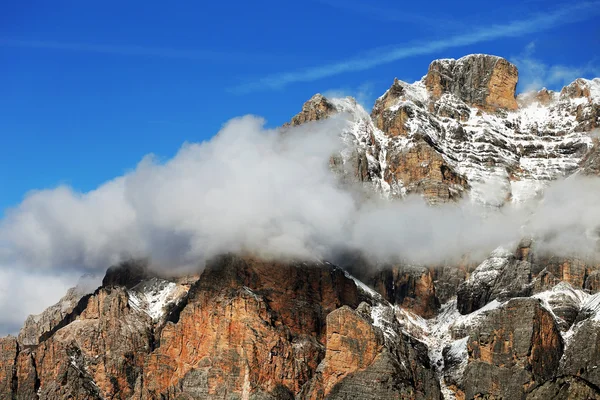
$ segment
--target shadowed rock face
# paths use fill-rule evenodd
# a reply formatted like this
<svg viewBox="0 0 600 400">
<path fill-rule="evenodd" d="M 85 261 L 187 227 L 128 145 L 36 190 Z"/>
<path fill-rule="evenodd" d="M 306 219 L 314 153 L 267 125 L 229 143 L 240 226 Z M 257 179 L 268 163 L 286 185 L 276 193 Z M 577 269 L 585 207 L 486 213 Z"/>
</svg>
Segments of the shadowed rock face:
<svg viewBox="0 0 600 400">
<path fill-rule="evenodd" d="M 425 268 L 396 266 L 381 270 L 366 280 L 376 290 L 384 296 L 384 298 L 393 304 L 397 304 L 425 318 L 432 318 L 437 312 L 440 305 L 433 280 L 433 274 L 431 270 Z"/>
<path fill-rule="evenodd" d="M 594 142 L 594 145 L 583 158 L 581 162 L 581 168 L 584 174 L 589 175 L 596 176 L 600 176 L 600 140 L 596 139 Z"/>
<path fill-rule="evenodd" d="M 563 351 L 563 340 L 551 314 L 540 306 L 538 299 L 513 299 L 503 308 L 490 312 L 478 327 L 470 334 L 467 345 L 469 362 L 465 370 L 462 387 L 467 399 L 486 395 L 514 399 L 525 398 L 525 394 L 538 385 L 553 377 L 558 367 Z"/>
</svg>

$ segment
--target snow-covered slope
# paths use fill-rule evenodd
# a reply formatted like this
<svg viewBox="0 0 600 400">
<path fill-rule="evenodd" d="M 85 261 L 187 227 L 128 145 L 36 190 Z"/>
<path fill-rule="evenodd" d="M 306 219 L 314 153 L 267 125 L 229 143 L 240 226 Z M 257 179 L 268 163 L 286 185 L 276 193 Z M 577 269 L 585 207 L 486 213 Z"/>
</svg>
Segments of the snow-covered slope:
<svg viewBox="0 0 600 400">
<path fill-rule="evenodd" d="M 479 104 L 471 104 L 460 98 L 460 93 L 443 92 L 437 97 L 427 85 L 428 75 L 412 84 L 396 80 L 391 88 L 378 99 L 371 115 L 351 98 L 325 100 L 338 112 L 348 115 L 351 122 L 350 127 L 342 135 L 347 142 L 357 147 L 360 155 L 365 154 L 369 172 L 359 177 L 364 181 L 370 181 L 386 196 L 404 196 L 412 190 L 405 176 L 396 172 L 403 166 L 392 165 L 399 154 L 406 153 L 424 139 L 455 173 L 466 178 L 468 193 L 472 200 L 492 205 L 501 205 L 506 201 L 523 202 L 539 194 L 549 181 L 577 173 L 582 157 L 592 148 L 592 132 L 600 123 L 600 77 L 592 80 L 578 79 L 558 93 L 546 90 L 520 95 L 515 103 L 519 106 L 514 109 L 484 107 Z M 343 154 L 344 163 L 353 162 L 356 171 L 356 155 L 350 147 Z M 427 171 L 425 178 L 438 179 Z"/>
</svg>

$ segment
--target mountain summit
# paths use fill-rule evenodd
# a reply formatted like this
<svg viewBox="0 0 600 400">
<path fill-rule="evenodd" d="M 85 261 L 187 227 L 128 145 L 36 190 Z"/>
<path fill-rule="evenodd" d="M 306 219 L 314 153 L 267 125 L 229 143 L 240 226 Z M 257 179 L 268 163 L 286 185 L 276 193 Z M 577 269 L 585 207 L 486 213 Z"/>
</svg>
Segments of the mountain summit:
<svg viewBox="0 0 600 400">
<path fill-rule="evenodd" d="M 224 254 L 209 260 L 203 270 L 176 278 L 153 270 L 143 261 L 128 261 L 109 268 L 101 286 L 91 294 L 72 288 L 61 301 L 39 315 L 29 317 L 18 336 L 0 338 L 0 398 L 13 399 L 235 399 L 244 400 L 315 399 L 584 399 L 600 397 L 600 265 L 594 258 L 549 253 L 541 248 L 539 238 L 525 238 L 513 248 L 498 247 L 480 262 L 465 254 L 460 261 L 438 265 L 417 265 L 399 262 L 383 265 L 353 252 L 340 255 L 339 262 L 266 260 L 250 254 Z M 331 157 L 330 166 L 344 184 L 357 184 L 371 194 L 397 201 L 411 194 L 421 195 L 432 205 L 470 200 L 488 210 L 527 203 L 560 177 L 600 175 L 600 144 L 594 132 L 600 126 L 600 79 L 578 79 L 557 93 L 547 90 L 516 96 L 517 68 L 500 56 L 478 55 L 432 61 L 426 76 L 412 84 L 396 80 L 368 112 L 352 98 L 327 98 L 317 93 L 280 133 L 285 136 L 292 127 L 343 115 L 349 121 L 338 133 L 347 147 Z"/>
</svg>

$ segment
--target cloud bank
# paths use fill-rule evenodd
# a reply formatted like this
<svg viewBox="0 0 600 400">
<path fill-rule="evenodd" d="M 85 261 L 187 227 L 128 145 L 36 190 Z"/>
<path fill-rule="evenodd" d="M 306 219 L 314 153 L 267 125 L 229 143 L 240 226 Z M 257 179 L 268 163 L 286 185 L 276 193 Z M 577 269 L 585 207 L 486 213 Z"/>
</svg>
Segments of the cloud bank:
<svg viewBox="0 0 600 400">
<path fill-rule="evenodd" d="M 391 48 L 375 49 L 367 53 L 351 59 L 301 70 L 270 75 L 256 81 L 243 84 L 231 89 L 235 92 L 244 93 L 260 90 L 282 88 L 293 83 L 314 81 L 348 72 L 354 72 L 366 70 L 385 64 L 415 56 L 430 54 L 453 48 L 461 47 L 508 37 L 517 37 L 532 33 L 539 32 L 563 25 L 592 18 L 600 13 L 600 1 L 582 2 L 559 8 L 552 11 L 531 16 L 526 19 L 513 21 L 505 24 L 490 25 L 476 28 L 471 28 L 468 32 L 433 41 L 405 45 Z"/>
<path fill-rule="evenodd" d="M 262 118 L 246 116 L 229 121 L 209 142 L 185 144 L 174 158 L 161 164 L 150 154 L 131 172 L 106 183 L 91 192 L 81 193 L 64 186 L 32 193 L 18 206 L 8 211 L 0 224 L 0 301 L 0 326 L 14 326 L 25 318 L 26 313 L 37 312 L 58 299 L 83 272 L 102 274 L 109 265 L 131 257 L 150 257 L 155 265 L 174 271 L 181 268 L 198 267 L 206 259 L 224 252 L 250 252 L 265 257 L 315 259 L 333 259 L 343 250 L 361 251 L 375 261 L 386 262 L 401 260 L 413 263 L 441 264 L 454 261 L 469 252 L 473 257 L 484 257 L 497 246 L 514 244 L 524 236 L 540 237 L 539 249 L 590 256 L 597 254 L 600 211 L 597 206 L 597 195 L 600 191 L 600 178 L 574 178 L 556 183 L 549 187 L 542 201 L 518 207 L 483 208 L 468 201 L 432 207 L 417 197 L 395 202 L 376 198 L 366 199 L 342 184 L 330 169 L 330 156 L 343 148 L 338 135 L 347 122 L 342 118 L 332 118 L 320 123 L 308 124 L 285 131 L 265 129 Z"/>
</svg>

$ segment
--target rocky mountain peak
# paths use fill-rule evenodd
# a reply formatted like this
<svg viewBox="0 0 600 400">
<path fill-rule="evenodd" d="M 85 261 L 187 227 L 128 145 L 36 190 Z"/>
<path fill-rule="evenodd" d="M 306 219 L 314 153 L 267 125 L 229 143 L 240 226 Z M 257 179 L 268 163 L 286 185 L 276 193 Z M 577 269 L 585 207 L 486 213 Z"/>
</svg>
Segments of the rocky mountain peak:
<svg viewBox="0 0 600 400">
<path fill-rule="evenodd" d="M 516 85 L 518 80 L 518 72 L 516 67 L 505 59 L 497 56 L 481 54 L 474 54 L 457 59 L 440 59 L 432 62 L 425 78 L 425 84 L 429 93 L 435 98 L 439 98 L 445 93 L 453 94 L 468 104 L 490 111 L 502 108 L 512 110 L 518 108 L 515 96 Z"/>
<path fill-rule="evenodd" d="M 321 120 L 326 118 L 337 112 L 335 105 L 331 103 L 328 99 L 318 92 L 302 106 L 302 111 L 292 118 L 290 125 L 297 126 L 306 122 Z"/>
<path fill-rule="evenodd" d="M 591 80 L 579 78 L 574 81 L 568 85 L 563 88 L 560 93 L 561 97 L 566 98 L 574 99 L 583 98 L 587 99 L 589 102 L 596 101 L 596 102 L 600 101 L 600 78 L 596 78 Z"/>
</svg>

